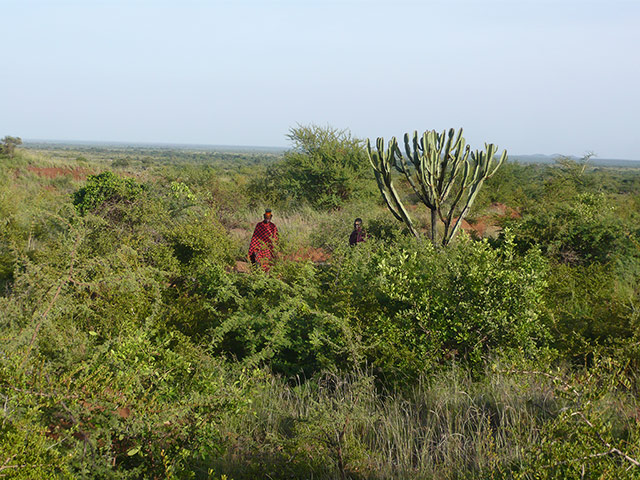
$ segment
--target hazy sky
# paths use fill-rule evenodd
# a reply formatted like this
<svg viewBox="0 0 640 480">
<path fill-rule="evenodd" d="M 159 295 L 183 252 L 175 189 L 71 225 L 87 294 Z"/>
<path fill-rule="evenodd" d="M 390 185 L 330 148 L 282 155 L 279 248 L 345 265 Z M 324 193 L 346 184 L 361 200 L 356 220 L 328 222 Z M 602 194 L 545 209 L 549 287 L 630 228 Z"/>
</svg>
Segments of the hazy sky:
<svg viewBox="0 0 640 480">
<path fill-rule="evenodd" d="M 481 148 L 487 140 L 515 154 L 583 154 L 592 151 L 602 158 L 640 159 L 640 0 L 603 0 L 451 0 L 447 1 L 371 0 L 236 0 L 232 1 L 158 0 L 0 0 L 2 19 L 0 37 L 3 59 L 0 69 L 0 136 L 16 135 L 26 139 L 46 139 L 277 146 L 289 146 L 285 134 L 296 124 L 317 124 L 349 129 L 357 137 L 401 136 L 406 132 L 462 127 L 471 146 Z"/>
</svg>

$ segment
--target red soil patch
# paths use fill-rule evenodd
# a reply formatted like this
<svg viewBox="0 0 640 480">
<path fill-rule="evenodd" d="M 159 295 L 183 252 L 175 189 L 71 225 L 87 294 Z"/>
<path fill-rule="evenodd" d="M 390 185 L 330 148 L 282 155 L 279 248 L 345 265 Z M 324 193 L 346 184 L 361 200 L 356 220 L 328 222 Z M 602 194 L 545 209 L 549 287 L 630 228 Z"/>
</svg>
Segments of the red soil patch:
<svg viewBox="0 0 640 480">
<path fill-rule="evenodd" d="M 120 407 L 116 409 L 117 414 L 122 418 L 125 419 L 129 417 L 131 415 L 131 411 L 129 407 L 125 406 L 124 407 Z"/>
<path fill-rule="evenodd" d="M 460 225 L 460 229 L 464 231 L 472 237 L 480 239 L 485 237 L 485 234 L 490 226 L 487 223 L 487 217 L 481 217 L 472 223 L 464 219 L 462 221 Z M 456 224 L 457 218 L 452 219 L 452 226 Z"/>
<path fill-rule="evenodd" d="M 486 222 L 483 221 L 483 217 L 472 224 L 467 221 L 463 219 L 460 226 L 461 230 L 465 231 L 473 237 L 477 237 L 482 238 L 486 229 Z M 455 225 L 455 219 L 454 222 Z"/>
<path fill-rule="evenodd" d="M 329 254 L 320 248 L 302 247 L 295 252 L 291 254 L 283 256 L 285 260 L 299 261 L 304 261 L 309 260 L 315 263 L 323 263 L 329 260 Z"/>
<path fill-rule="evenodd" d="M 28 166 L 27 170 L 39 176 L 51 179 L 63 176 L 71 176 L 75 180 L 82 180 L 86 179 L 87 175 L 93 173 L 87 169 L 78 167 L 74 168 L 66 167 L 44 167 Z"/>
<path fill-rule="evenodd" d="M 461 229 L 468 233 L 473 237 L 480 238 L 494 238 L 503 230 L 495 223 L 502 218 L 521 218 L 521 214 L 518 210 L 501 203 L 492 203 L 486 210 L 486 214 L 481 216 L 470 222 L 463 219 L 461 225 Z"/>
<path fill-rule="evenodd" d="M 521 214 L 518 210 L 501 203 L 496 202 L 490 205 L 487 210 L 487 216 L 492 215 L 498 217 L 521 218 Z"/>
<path fill-rule="evenodd" d="M 310 261 L 314 263 L 324 263 L 328 261 L 330 257 L 329 254 L 320 248 L 302 247 L 295 252 L 290 254 L 279 256 L 278 259 L 289 261 Z M 233 267 L 228 268 L 227 271 L 231 271 L 237 273 L 250 273 L 252 267 L 250 263 L 246 261 L 242 261 L 238 260 Z"/>
</svg>

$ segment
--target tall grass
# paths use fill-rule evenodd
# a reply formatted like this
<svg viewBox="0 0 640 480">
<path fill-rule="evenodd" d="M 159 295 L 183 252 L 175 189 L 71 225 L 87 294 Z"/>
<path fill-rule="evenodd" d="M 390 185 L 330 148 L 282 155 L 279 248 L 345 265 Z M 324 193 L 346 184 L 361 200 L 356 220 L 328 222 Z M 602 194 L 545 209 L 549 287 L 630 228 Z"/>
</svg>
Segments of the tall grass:
<svg viewBox="0 0 640 480">
<path fill-rule="evenodd" d="M 376 387 L 373 376 L 363 371 L 344 376 L 326 375 L 316 381 L 291 385 L 275 377 L 263 384 L 253 401 L 253 415 L 241 418 L 231 417 L 224 422 L 231 440 L 226 456 L 216 462 L 215 468 L 235 479 L 253 478 L 263 468 L 270 472 L 270 478 L 332 478 L 402 479 L 407 478 L 441 479 L 480 478 L 519 467 L 525 453 L 538 442 L 541 425 L 561 407 L 550 378 L 532 375 L 506 375 L 494 372 L 476 381 L 463 369 L 452 367 L 434 377 L 422 378 L 406 392 L 392 392 Z"/>
<path fill-rule="evenodd" d="M 283 211 L 277 209 L 273 209 L 273 221 L 278 228 L 280 241 L 279 246 L 280 252 L 286 256 L 298 253 L 309 248 L 320 248 L 330 253 L 341 245 L 348 245 L 349 236 L 353 228 L 353 222 L 356 217 L 363 218 L 365 229 L 369 228 L 369 223 L 387 215 L 386 207 L 366 205 L 354 202 L 340 210 L 330 211 L 319 211 L 305 205 L 301 205 L 297 208 Z M 261 221 L 264 212 L 263 208 L 240 208 L 230 216 L 224 217 L 223 222 L 227 227 L 238 246 L 239 257 L 245 256 L 253 230 L 257 222 Z"/>
</svg>

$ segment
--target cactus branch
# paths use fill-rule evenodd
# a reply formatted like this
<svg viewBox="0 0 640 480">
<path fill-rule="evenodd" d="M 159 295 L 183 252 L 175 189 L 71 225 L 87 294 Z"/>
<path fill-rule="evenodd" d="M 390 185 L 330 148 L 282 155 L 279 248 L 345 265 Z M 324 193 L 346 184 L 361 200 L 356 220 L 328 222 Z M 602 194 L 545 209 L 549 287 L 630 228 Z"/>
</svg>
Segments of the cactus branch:
<svg viewBox="0 0 640 480">
<path fill-rule="evenodd" d="M 395 137 L 391 139 L 387 150 L 385 152 L 384 143 L 384 139 L 380 137 L 376 142 L 377 151 L 372 151 L 369 140 L 366 143 L 367 154 L 375 174 L 379 189 L 388 207 L 396 219 L 403 222 L 414 236 L 419 236 L 408 213 L 405 208 L 393 184 L 391 173 L 392 166 L 395 166 L 395 159 L 397 155 L 401 155 L 397 145 L 397 141 Z"/>
</svg>

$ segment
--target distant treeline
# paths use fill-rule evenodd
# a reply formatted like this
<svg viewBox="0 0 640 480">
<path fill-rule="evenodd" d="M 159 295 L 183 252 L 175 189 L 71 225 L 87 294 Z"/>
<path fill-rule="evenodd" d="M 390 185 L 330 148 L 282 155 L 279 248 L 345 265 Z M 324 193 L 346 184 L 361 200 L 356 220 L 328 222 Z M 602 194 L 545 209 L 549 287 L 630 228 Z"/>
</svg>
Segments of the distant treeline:
<svg viewBox="0 0 640 480">
<path fill-rule="evenodd" d="M 155 164 L 178 164 L 182 163 L 203 164 L 215 164 L 221 167 L 228 163 L 230 167 L 236 168 L 264 163 L 270 163 L 282 157 L 284 149 L 265 147 L 243 147 L 181 146 L 108 144 L 78 144 L 34 142 L 26 142 L 24 148 L 33 151 L 44 153 L 48 156 L 64 160 L 82 160 L 112 163 L 116 167 L 137 166 Z"/>
</svg>

